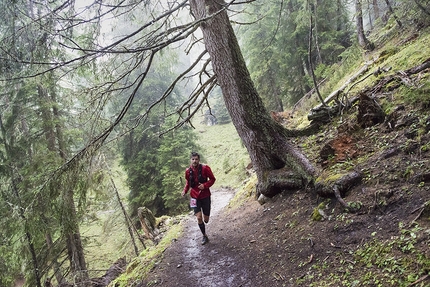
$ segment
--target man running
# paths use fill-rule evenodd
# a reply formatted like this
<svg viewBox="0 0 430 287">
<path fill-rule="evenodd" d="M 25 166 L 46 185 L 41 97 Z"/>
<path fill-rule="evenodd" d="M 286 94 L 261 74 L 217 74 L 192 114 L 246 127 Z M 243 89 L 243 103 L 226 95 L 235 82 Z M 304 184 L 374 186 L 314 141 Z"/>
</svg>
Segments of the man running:
<svg viewBox="0 0 430 287">
<path fill-rule="evenodd" d="M 197 152 L 192 152 L 190 158 L 191 166 L 185 170 L 185 175 L 186 183 L 181 196 L 185 196 L 191 187 L 190 197 L 190 205 L 194 210 L 194 214 L 197 219 L 198 225 L 203 235 L 202 242 L 202 246 L 210 241 L 209 240 L 206 234 L 206 230 L 205 223 L 209 222 L 211 203 L 211 193 L 209 188 L 213 185 L 216 179 L 213 174 L 210 167 L 208 165 L 200 164 L 200 156 Z"/>
</svg>

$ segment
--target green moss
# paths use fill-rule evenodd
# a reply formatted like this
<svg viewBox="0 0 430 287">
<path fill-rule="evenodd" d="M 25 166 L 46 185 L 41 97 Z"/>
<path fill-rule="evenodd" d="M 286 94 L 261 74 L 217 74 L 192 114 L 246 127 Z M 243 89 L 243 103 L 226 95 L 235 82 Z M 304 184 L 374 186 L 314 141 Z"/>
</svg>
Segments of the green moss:
<svg viewBox="0 0 430 287">
<path fill-rule="evenodd" d="M 325 175 L 321 175 L 316 179 L 316 183 L 319 183 L 325 185 L 331 185 L 341 178 L 346 174 L 342 173 L 333 173 L 331 174 Z"/>
<path fill-rule="evenodd" d="M 315 221 L 321 221 L 323 218 L 319 211 L 318 207 L 316 207 L 313 211 L 311 217 L 312 220 Z"/>
<path fill-rule="evenodd" d="M 397 47 L 389 46 L 391 47 L 387 47 L 385 50 L 381 51 L 380 56 L 379 54 L 378 62 L 382 62 L 388 58 L 389 57 L 394 55 L 399 52 L 399 48 Z"/>
<path fill-rule="evenodd" d="M 139 256 L 133 259 L 131 263 L 127 267 L 125 272 L 115 280 L 111 282 L 108 286 L 122 287 L 129 286 L 134 286 L 135 281 L 146 277 L 148 273 L 152 270 L 155 264 L 162 255 L 167 247 L 171 244 L 172 240 L 179 237 L 183 233 L 183 228 L 182 224 L 176 224 L 170 228 L 158 245 L 143 250 Z"/>
<path fill-rule="evenodd" d="M 228 205 L 231 209 L 232 208 L 239 206 L 245 201 L 254 197 L 252 196 L 256 194 L 256 186 L 258 182 L 256 175 L 252 175 L 254 176 L 250 177 L 246 184 L 243 185 L 235 194 L 235 195 Z"/>
<path fill-rule="evenodd" d="M 325 209 L 326 209 L 328 203 L 331 200 L 327 199 L 326 200 L 322 202 L 315 208 L 314 209 L 312 213 L 311 218 L 314 221 L 320 221 L 324 219 L 323 215 L 320 213 Z"/>
</svg>

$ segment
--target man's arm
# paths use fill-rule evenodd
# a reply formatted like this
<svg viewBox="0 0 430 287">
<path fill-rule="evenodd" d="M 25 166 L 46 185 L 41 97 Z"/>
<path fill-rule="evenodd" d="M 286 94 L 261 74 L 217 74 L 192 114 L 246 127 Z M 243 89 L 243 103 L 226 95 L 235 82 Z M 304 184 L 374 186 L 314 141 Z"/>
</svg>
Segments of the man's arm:
<svg viewBox="0 0 430 287">
<path fill-rule="evenodd" d="M 204 168 L 205 174 L 209 180 L 203 184 L 205 188 L 209 188 L 210 187 L 215 183 L 216 179 L 211 169 L 208 165 L 205 165 Z"/>
<path fill-rule="evenodd" d="M 188 191 L 190 187 L 189 184 L 189 173 L 187 168 L 185 171 L 185 177 L 186 183 L 182 192 L 182 196 L 186 196 L 185 195 Z"/>
</svg>

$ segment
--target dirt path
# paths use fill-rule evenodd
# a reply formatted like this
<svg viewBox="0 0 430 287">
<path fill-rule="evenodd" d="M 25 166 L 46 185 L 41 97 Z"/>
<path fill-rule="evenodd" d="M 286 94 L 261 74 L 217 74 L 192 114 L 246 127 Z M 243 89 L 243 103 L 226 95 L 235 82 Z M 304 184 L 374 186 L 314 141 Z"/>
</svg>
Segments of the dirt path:
<svg viewBox="0 0 430 287">
<path fill-rule="evenodd" d="M 232 230 L 228 229 L 229 219 L 222 216 L 222 210 L 229 202 L 234 195 L 232 190 L 224 189 L 212 190 L 212 200 L 211 219 L 206 229 L 210 242 L 202 247 L 201 242 L 202 235 L 199 229 L 194 215 L 191 213 L 184 223 L 184 235 L 176 240 L 165 252 L 162 261 L 158 263 L 156 268 L 150 274 L 145 282 L 138 286 L 161 286 L 165 287 L 174 286 L 208 286 L 212 287 L 239 286 L 252 286 L 251 281 L 251 269 L 245 258 L 241 258 L 235 251 L 228 234 Z"/>
</svg>

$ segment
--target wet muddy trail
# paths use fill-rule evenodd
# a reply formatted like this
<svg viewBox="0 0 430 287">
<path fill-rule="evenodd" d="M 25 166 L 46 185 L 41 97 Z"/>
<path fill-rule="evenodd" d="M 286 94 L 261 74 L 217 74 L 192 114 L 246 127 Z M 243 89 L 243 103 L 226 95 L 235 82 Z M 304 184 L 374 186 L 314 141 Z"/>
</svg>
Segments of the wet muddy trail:
<svg viewBox="0 0 430 287">
<path fill-rule="evenodd" d="M 212 190 L 212 204 L 210 221 L 206 226 L 206 232 L 209 238 L 210 242 L 205 245 L 201 245 L 202 235 L 198 227 L 197 222 L 193 214 L 189 214 L 184 223 L 184 233 L 181 237 L 176 239 L 168 249 L 164 252 L 163 259 L 156 266 L 149 275 L 146 281 L 138 286 L 161 286 L 165 287 L 176 286 L 208 286 L 212 287 L 239 286 L 252 286 L 250 273 L 252 268 L 246 263 L 246 258 L 242 258 L 235 250 L 236 245 L 230 238 L 229 233 L 234 232 L 241 232 L 233 229 L 227 216 L 222 216 L 223 209 L 229 202 L 233 196 L 233 191 L 226 189 Z"/>
</svg>

